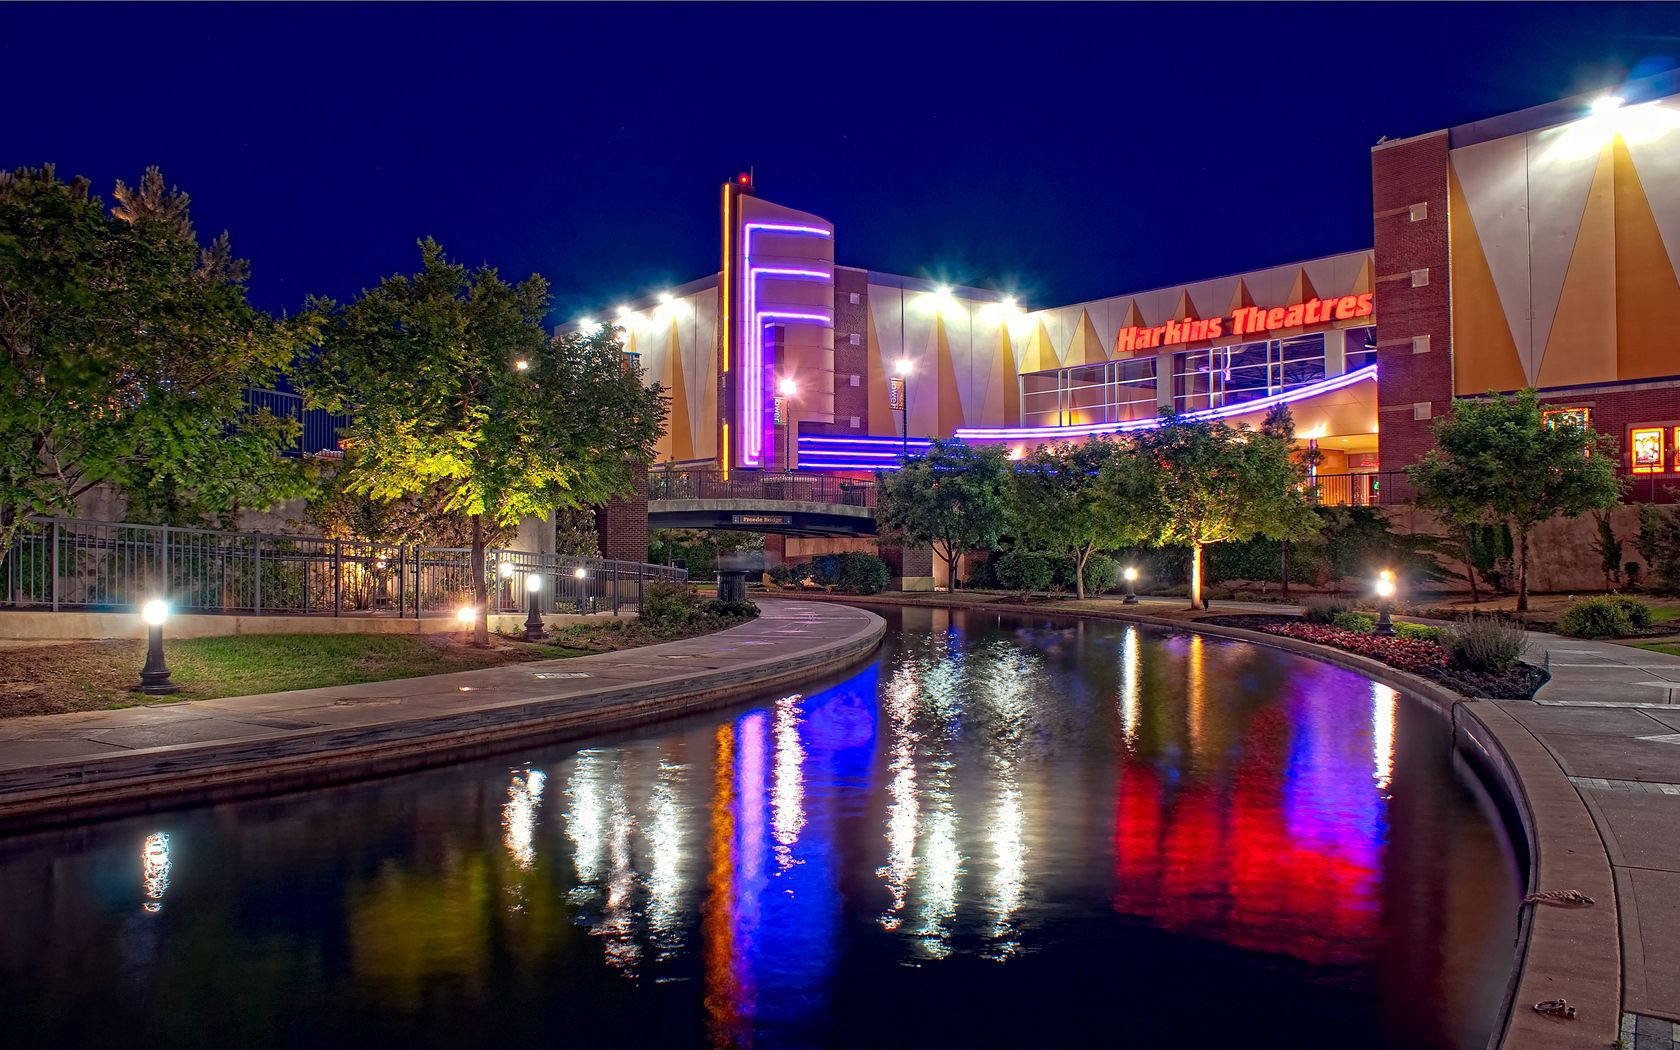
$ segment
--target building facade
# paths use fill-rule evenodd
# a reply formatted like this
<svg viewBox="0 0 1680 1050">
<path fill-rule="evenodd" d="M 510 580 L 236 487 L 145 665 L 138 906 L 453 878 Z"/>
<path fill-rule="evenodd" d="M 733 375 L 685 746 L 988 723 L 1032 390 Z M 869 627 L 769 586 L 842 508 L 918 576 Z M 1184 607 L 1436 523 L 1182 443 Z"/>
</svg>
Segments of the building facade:
<svg viewBox="0 0 1680 1050">
<path fill-rule="evenodd" d="M 840 232 L 824 219 L 765 201 L 745 175 L 723 187 L 720 272 L 620 307 L 608 318 L 649 378 L 672 391 L 671 425 L 660 451 L 666 465 L 719 470 L 860 475 L 894 468 L 930 438 L 955 436 L 1023 451 L 1042 442 L 1155 427 L 1164 409 L 1253 425 L 1275 404 L 1290 404 L 1300 440 L 1320 450 L 1321 494 L 1330 502 L 1389 502 L 1403 497 L 1400 470 L 1428 451 L 1433 423 L 1457 399 L 1536 386 L 1550 410 L 1576 415 L 1615 440 L 1635 499 L 1663 499 L 1680 486 L 1680 339 L 1670 322 L 1680 311 L 1680 76 L 1668 74 L 1623 86 L 1616 97 L 1578 98 L 1373 147 L 1371 248 L 1063 306 L 1025 304 L 991 290 L 949 286 L 835 263 Z"/>
</svg>

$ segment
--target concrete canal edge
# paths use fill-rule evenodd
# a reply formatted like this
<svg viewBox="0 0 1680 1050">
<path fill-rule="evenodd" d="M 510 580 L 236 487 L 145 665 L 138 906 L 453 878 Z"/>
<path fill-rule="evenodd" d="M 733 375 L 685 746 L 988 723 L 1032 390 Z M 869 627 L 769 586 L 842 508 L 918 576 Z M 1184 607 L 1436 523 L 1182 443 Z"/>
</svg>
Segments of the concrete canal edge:
<svg viewBox="0 0 1680 1050">
<path fill-rule="evenodd" d="M 1456 750 L 1506 805 L 1523 837 L 1528 859 L 1525 893 L 1577 889 L 1597 902 L 1592 908 L 1569 908 L 1526 905 L 1521 908 L 1513 969 L 1491 1046 L 1503 1050 L 1543 1050 L 1617 1046 L 1621 1015 L 1621 943 L 1619 906 L 1609 856 L 1585 802 L 1545 746 L 1496 703 L 1464 696 L 1439 684 L 1360 655 L 1288 637 L 1240 628 L 1117 610 L 1058 610 L 1000 601 L 976 605 L 929 598 L 826 597 L 801 594 L 803 600 L 930 608 L 1136 623 L 1270 646 L 1342 667 L 1424 700 L 1451 722 Z M 1563 998 L 1577 1011 L 1572 1021 L 1536 1013 L 1534 1003 Z"/>
<path fill-rule="evenodd" d="M 11 832 L 326 786 L 409 771 L 630 728 L 729 705 L 750 694 L 805 683 L 851 667 L 874 653 L 885 633 L 885 620 L 865 610 L 853 609 L 841 632 L 790 654 L 732 660 L 727 666 L 660 680 L 571 689 L 434 716 L 292 732 L 248 740 L 187 743 L 130 750 L 119 754 L 34 764 L 0 772 L 0 831 Z M 551 662 L 559 669 L 572 669 L 615 656 L 611 653 Z M 721 647 L 759 620 L 707 636 Z M 427 677 L 368 683 L 388 691 L 428 681 Z M 432 678 L 454 679 L 483 672 L 457 672 Z M 646 655 L 661 646 L 621 651 Z"/>
</svg>

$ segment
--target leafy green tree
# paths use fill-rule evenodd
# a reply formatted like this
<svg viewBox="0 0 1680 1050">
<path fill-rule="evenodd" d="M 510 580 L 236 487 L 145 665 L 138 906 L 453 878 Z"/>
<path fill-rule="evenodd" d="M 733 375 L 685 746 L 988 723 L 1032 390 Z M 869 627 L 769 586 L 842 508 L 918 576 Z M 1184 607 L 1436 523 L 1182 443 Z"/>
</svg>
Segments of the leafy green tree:
<svg viewBox="0 0 1680 1050">
<path fill-rule="evenodd" d="M 1147 537 L 1151 523 L 1143 516 L 1115 512 L 1123 506 L 1103 498 L 1102 468 L 1123 451 L 1121 444 L 1100 436 L 1084 442 L 1043 445 L 1016 463 L 1012 474 L 1012 530 L 1025 547 L 1071 559 L 1077 597 L 1084 599 L 1087 561 L 1098 549 L 1111 549 L 1138 543 Z"/>
<path fill-rule="evenodd" d="M 897 472 L 878 472 L 877 523 L 883 533 L 907 542 L 929 544 L 950 567 L 953 590 L 957 586 L 959 558 L 968 550 L 994 548 L 1009 524 L 1009 463 L 1004 449 L 993 445 L 971 446 L 957 439 L 935 440 L 924 455 L 913 459 Z"/>
<path fill-rule="evenodd" d="M 1543 421 L 1537 392 L 1530 388 L 1512 395 L 1460 400 L 1434 427 L 1435 447 L 1406 471 L 1417 493 L 1417 505 L 1436 511 L 1454 527 L 1473 522 L 1506 523 L 1516 538 L 1517 611 L 1529 610 L 1529 538 L 1534 527 L 1554 517 L 1575 517 L 1592 510 L 1609 508 L 1619 501 L 1621 488 L 1615 473 L 1615 451 L 1608 441 L 1581 423 L 1560 419 Z"/>
<path fill-rule="evenodd" d="M 1170 412 L 1163 415 L 1162 426 L 1135 436 L 1132 455 L 1120 457 L 1105 469 L 1107 497 L 1114 513 L 1130 513 L 1155 524 L 1155 544 L 1188 546 L 1191 553 L 1189 596 L 1191 608 L 1207 608 L 1201 593 L 1203 556 L 1207 546 L 1262 535 L 1274 540 L 1297 539 L 1315 534 L 1320 524 L 1305 486 L 1306 468 L 1291 448 L 1293 427 L 1287 416 L 1269 420 L 1260 430 L 1214 422 L 1183 419 Z"/>
<path fill-rule="evenodd" d="M 437 511 L 467 522 L 479 644 L 487 644 L 485 547 L 488 530 L 564 508 L 596 505 L 634 491 L 638 475 L 652 460 L 666 412 L 663 388 L 645 387 L 611 331 L 550 338 L 542 325 L 549 301 L 547 285 L 539 275 L 510 286 L 491 267 L 473 270 L 449 261 L 436 241 L 421 242 L 423 268 L 417 274 L 391 276 L 347 306 L 323 301 L 312 304 L 323 316 L 320 353 L 306 381 L 312 398 L 334 411 L 349 411 L 353 419 L 344 439 L 346 489 L 385 503 L 429 492 L 439 499 Z"/>
<path fill-rule="evenodd" d="M 266 507 L 309 490 L 307 467 L 278 453 L 297 432 L 297 423 L 247 409 L 245 388 L 269 385 L 313 335 L 310 318 L 277 320 L 249 305 L 244 284 L 247 266 L 232 256 L 226 234 L 201 246 L 190 221 L 188 196 L 167 186 L 157 168 L 148 168 L 136 188 L 116 183 L 117 207 L 109 212 L 84 179 L 61 182 L 51 167 L 0 172 L 0 552 L 7 551 L 25 515 L 74 512 L 78 498 L 104 484 L 127 496 L 132 517 L 193 524 L 246 507 Z"/>
</svg>

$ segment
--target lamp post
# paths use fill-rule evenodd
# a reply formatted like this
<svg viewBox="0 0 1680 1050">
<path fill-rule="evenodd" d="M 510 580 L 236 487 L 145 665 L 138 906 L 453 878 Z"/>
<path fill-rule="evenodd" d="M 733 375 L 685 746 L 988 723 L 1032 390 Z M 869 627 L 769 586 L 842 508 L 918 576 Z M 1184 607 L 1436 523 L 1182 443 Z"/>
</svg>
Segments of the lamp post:
<svg viewBox="0 0 1680 1050">
<path fill-rule="evenodd" d="M 504 597 L 511 598 L 512 579 L 514 575 L 515 569 L 511 561 L 504 559 L 499 561 L 497 571 L 502 584 L 503 590 L 498 593 L 497 602 L 498 608 L 504 608 L 506 604 Z"/>
<path fill-rule="evenodd" d="M 1122 603 L 1128 605 L 1139 603 L 1135 590 L 1135 584 L 1139 574 L 1136 566 L 1127 566 L 1123 573 L 1126 584 L 1126 593 Z"/>
<path fill-rule="evenodd" d="M 909 457 L 908 434 L 908 377 L 913 369 L 912 363 L 906 356 L 896 360 L 895 369 L 902 420 L 902 458 L 907 462 Z"/>
<path fill-rule="evenodd" d="M 586 567 L 579 565 L 572 574 L 577 581 L 577 607 L 580 614 L 588 613 L 585 589 L 588 572 Z"/>
<path fill-rule="evenodd" d="M 470 641 L 470 636 L 476 625 L 478 610 L 472 606 L 463 606 L 458 611 L 456 616 L 458 625 L 467 635 Z"/>
<path fill-rule="evenodd" d="M 783 378 L 778 385 L 782 409 L 784 436 L 784 460 L 783 465 L 784 473 L 791 473 L 791 436 L 794 425 L 792 415 L 792 403 L 798 391 L 797 383 L 791 378 Z"/>
<path fill-rule="evenodd" d="M 1391 616 L 1392 599 L 1396 592 L 1395 574 L 1390 570 L 1384 569 L 1379 574 L 1375 584 L 1375 591 L 1380 601 L 1379 617 L 1372 633 L 1377 636 L 1392 637 L 1395 633 Z"/>
<path fill-rule="evenodd" d="M 529 573 L 526 578 L 526 590 L 528 594 L 528 612 L 522 637 L 526 641 L 533 642 L 542 640 L 545 636 L 544 626 L 539 609 L 539 599 L 542 582 L 541 576 L 537 573 Z"/>
<path fill-rule="evenodd" d="M 146 660 L 140 675 L 140 682 L 131 689 L 150 695 L 164 695 L 180 692 L 180 687 L 171 680 L 169 669 L 165 662 L 162 639 L 162 627 L 171 612 L 168 603 L 160 599 L 151 599 L 144 604 L 141 611 L 141 617 L 148 627 L 148 643 Z"/>
</svg>

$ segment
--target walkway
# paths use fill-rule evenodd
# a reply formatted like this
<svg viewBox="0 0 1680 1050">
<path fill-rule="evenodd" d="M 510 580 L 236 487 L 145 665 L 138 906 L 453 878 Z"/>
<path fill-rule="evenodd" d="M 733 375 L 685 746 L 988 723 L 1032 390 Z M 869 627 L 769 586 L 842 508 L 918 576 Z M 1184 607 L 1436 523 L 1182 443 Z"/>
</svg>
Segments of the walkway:
<svg viewBox="0 0 1680 1050">
<path fill-rule="evenodd" d="M 1554 677 L 1530 702 L 1505 701 L 1494 704 L 1533 736 L 1564 772 L 1591 815 L 1610 863 L 1620 920 L 1623 1018 L 1620 1033 L 1625 1050 L 1671 1050 L 1680 1043 L 1680 820 L 1680 658 L 1627 646 L 1531 633 L 1528 660 L 1548 664 Z"/>
<path fill-rule="evenodd" d="M 870 612 L 836 604 L 785 601 L 766 604 L 759 619 L 721 632 L 669 643 L 579 658 L 515 664 L 435 676 L 104 711 L 17 718 L 0 722 L 0 828 L 123 812 L 307 786 L 450 761 L 495 750 L 516 740 L 547 741 L 623 727 L 730 702 L 740 696 L 834 671 L 871 653 L 884 633 L 884 620 Z"/>
</svg>

